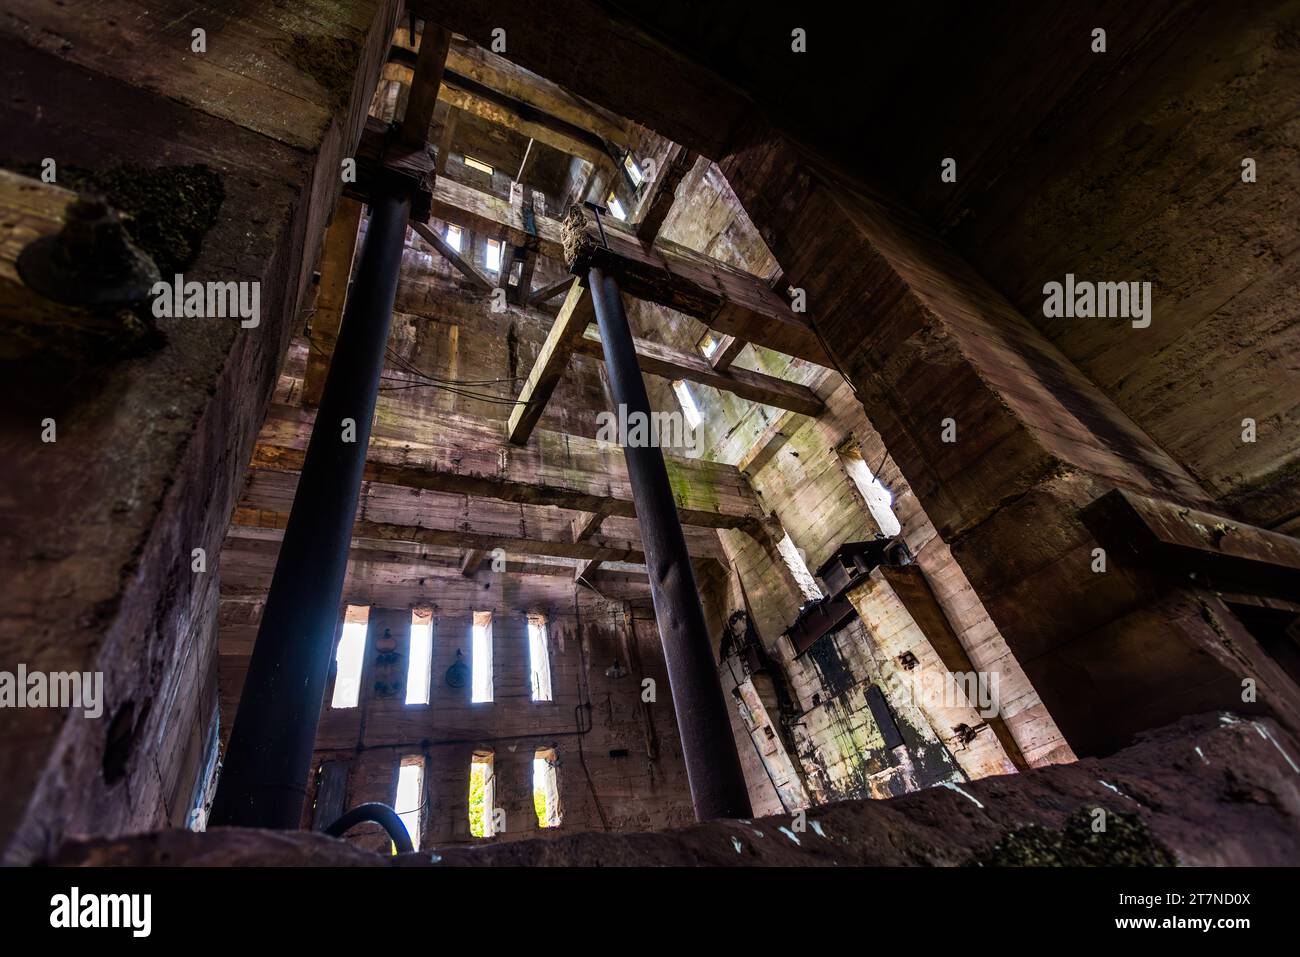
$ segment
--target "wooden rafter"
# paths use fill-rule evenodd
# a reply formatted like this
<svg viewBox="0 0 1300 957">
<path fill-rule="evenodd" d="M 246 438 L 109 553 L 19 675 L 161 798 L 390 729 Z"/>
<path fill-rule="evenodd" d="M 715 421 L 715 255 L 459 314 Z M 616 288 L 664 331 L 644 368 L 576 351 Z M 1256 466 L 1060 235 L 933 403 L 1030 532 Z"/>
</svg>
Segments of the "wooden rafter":
<svg viewBox="0 0 1300 957">
<path fill-rule="evenodd" d="M 729 335 L 723 335 L 720 339 L 717 347 L 709 360 L 711 366 L 718 371 L 725 371 L 729 369 L 734 361 L 747 343 L 742 339 Z"/>
<path fill-rule="evenodd" d="M 575 283 L 570 286 L 567 297 L 527 377 L 509 418 L 507 433 L 510 441 L 518 445 L 525 444 L 544 411 L 545 406 L 568 365 L 574 346 L 582 337 L 589 323 L 595 319 L 590 297 L 584 288 Z"/>
<path fill-rule="evenodd" d="M 576 435 L 535 430 L 531 443 L 522 447 L 510 444 L 500 424 L 443 412 L 437 430 L 427 430 L 415 447 L 401 422 L 396 424 L 391 435 L 378 428 L 372 435 L 365 472 L 366 481 L 410 489 L 455 493 L 505 501 L 587 511 L 606 510 L 610 516 L 631 517 L 636 513 L 621 447 Z M 682 524 L 713 528 L 750 528 L 763 520 L 763 510 L 752 489 L 734 466 L 675 455 L 665 456 Z M 251 459 L 252 468 L 300 472 L 315 415 L 294 406 L 272 405 Z"/>
<path fill-rule="evenodd" d="M 719 332 L 823 365 L 829 362 L 811 325 L 792 310 L 788 302 L 761 279 L 663 239 L 650 246 L 606 219 L 604 233 L 609 249 L 604 249 L 591 211 L 582 209 L 583 220 L 576 229 L 588 254 L 598 246 L 604 263 L 619 277 L 623 292 L 693 316 Z M 507 200 L 443 178 L 433 186 L 432 214 L 467 229 L 517 245 L 535 242 L 540 255 L 564 258 L 563 225 L 547 216 L 534 216 L 532 232 L 526 228 L 522 198 Z"/>
<path fill-rule="evenodd" d="M 634 229 L 639 240 L 648 243 L 654 242 L 675 201 L 677 188 L 694 165 L 697 158 L 696 154 L 679 146 L 675 146 L 653 185 L 653 194 L 645 206 L 645 213 Z"/>
<path fill-rule="evenodd" d="M 644 373 L 674 379 L 689 381 L 730 392 L 748 400 L 815 417 L 825 409 L 822 400 L 808 386 L 744 369 L 718 370 L 701 357 L 673 349 L 645 339 L 635 338 L 634 343 L 639 365 Z M 593 327 L 588 327 L 573 349 L 580 354 L 604 360 L 598 331 Z"/>
<path fill-rule="evenodd" d="M 450 32 L 438 26 L 426 23 L 414 67 L 414 74 L 403 119 L 399 128 L 399 138 L 408 145 L 422 146 L 427 140 L 435 106 L 442 93 L 446 61 L 452 37 Z"/>
<path fill-rule="evenodd" d="M 572 275 L 561 278 L 555 282 L 531 292 L 528 298 L 528 305 L 536 305 L 550 300 L 561 293 L 566 293 L 576 279 Z"/>
<path fill-rule="evenodd" d="M 793 311 L 789 303 L 759 278 L 671 243 L 661 241 L 652 246 L 625 232 L 597 224 L 593 210 L 572 206 L 564 226 L 566 265 L 579 275 L 597 263 L 617 277 L 622 293 L 654 302 L 698 318 L 713 329 L 823 366 L 830 363 L 811 324 Z"/>
<path fill-rule="evenodd" d="M 476 266 L 449 245 L 443 237 L 425 223 L 412 222 L 410 227 L 426 242 L 432 246 L 458 270 L 479 288 L 485 291 L 492 289 L 495 284 L 479 271 Z"/>
<path fill-rule="evenodd" d="M 602 519 L 599 527 L 576 539 L 573 535 L 574 525 L 583 521 L 582 517 L 595 514 L 465 495 L 460 493 L 423 490 L 414 495 L 409 489 L 373 482 L 363 482 L 360 498 L 364 512 L 362 520 L 377 525 L 446 532 L 448 539 L 467 531 L 499 540 L 491 547 L 563 558 L 583 557 L 596 554 L 564 547 L 556 548 L 556 544 L 595 543 L 604 548 L 641 551 L 640 530 L 634 517 L 609 516 Z M 260 515 L 259 521 L 270 527 L 282 527 L 291 508 L 298 480 L 297 473 L 272 469 L 252 469 L 238 503 L 240 510 Z M 726 561 L 717 530 L 699 526 L 683 526 L 689 554 L 702 560 Z M 452 546 L 464 551 L 468 544 L 457 538 Z M 535 546 L 522 546 L 520 542 L 535 542 Z"/>
</svg>

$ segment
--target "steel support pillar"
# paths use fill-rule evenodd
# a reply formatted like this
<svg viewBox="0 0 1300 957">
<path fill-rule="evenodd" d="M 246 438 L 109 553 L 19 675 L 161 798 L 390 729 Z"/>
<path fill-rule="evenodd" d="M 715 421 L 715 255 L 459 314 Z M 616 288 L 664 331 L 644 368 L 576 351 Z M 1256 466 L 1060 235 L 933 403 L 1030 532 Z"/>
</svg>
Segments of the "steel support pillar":
<svg viewBox="0 0 1300 957">
<path fill-rule="evenodd" d="M 215 825 L 295 829 L 300 826 L 317 729 L 327 682 L 359 493 L 390 326 L 411 203 L 409 191 L 396 187 L 376 189 L 355 279 L 349 295 L 234 722 L 210 822 Z"/>
<path fill-rule="evenodd" d="M 751 809 L 694 576 L 662 452 L 655 446 L 623 447 L 650 581 L 655 612 L 664 652 L 695 812 L 698 820 L 749 817 Z M 588 272 L 587 282 L 599 328 L 613 400 L 626 408 L 629 421 L 640 414 L 649 417 L 651 409 L 616 280 L 594 265 Z"/>
</svg>

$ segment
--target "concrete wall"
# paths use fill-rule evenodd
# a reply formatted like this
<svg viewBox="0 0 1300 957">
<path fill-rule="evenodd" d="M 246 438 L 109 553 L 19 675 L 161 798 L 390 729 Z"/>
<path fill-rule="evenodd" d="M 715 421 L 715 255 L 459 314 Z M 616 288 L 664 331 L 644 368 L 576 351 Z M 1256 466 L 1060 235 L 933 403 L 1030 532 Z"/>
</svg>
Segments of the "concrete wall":
<svg viewBox="0 0 1300 957">
<path fill-rule="evenodd" d="M 4 371 L 3 458 L 16 481 L 6 483 L 0 634 L 0 669 L 102 671 L 105 713 L 99 720 L 52 709 L 6 713 L 0 755 L 0 860 L 26 861 L 73 833 L 110 833 L 185 823 L 210 736 L 215 690 L 216 559 L 242 472 L 310 276 L 318 238 L 339 192 L 339 160 L 358 135 L 398 4 L 314 2 L 289 8 L 240 1 L 215 10 L 191 4 L 118 1 L 91 7 L 27 1 L 9 9 L 0 36 L 9 90 L 0 111 L 8 166 L 56 160 L 60 187 L 128 162 L 143 168 L 122 175 L 123 192 L 163 193 L 164 208 L 194 210 L 196 196 L 165 193 L 180 164 L 203 164 L 221 186 L 220 210 L 207 233 L 167 234 L 151 251 L 184 267 L 186 279 L 261 282 L 260 326 L 246 330 L 232 320 L 162 319 L 149 346 L 125 358 L 103 350 L 60 360 L 49 351 Z M 41 443 L 38 423 L 47 416 L 58 422 L 58 442 Z M 191 50 L 194 28 L 206 29 L 207 53 Z M 206 549 L 207 571 L 194 572 L 193 549 Z M 12 236 L 14 251 L 33 236 Z"/>
</svg>

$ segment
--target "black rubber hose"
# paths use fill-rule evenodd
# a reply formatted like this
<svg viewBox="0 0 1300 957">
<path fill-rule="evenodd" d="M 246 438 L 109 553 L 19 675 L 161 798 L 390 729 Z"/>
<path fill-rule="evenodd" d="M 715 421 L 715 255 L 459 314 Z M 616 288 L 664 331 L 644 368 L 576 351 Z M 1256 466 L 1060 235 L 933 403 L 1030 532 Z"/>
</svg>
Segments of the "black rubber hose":
<svg viewBox="0 0 1300 957">
<path fill-rule="evenodd" d="M 394 843 L 399 853 L 407 853 L 415 851 L 410 837 L 404 824 L 393 808 L 383 803 L 373 802 L 360 805 L 348 811 L 324 829 L 323 833 L 335 837 L 340 837 L 358 824 L 366 822 L 374 822 L 383 827 Z"/>
</svg>

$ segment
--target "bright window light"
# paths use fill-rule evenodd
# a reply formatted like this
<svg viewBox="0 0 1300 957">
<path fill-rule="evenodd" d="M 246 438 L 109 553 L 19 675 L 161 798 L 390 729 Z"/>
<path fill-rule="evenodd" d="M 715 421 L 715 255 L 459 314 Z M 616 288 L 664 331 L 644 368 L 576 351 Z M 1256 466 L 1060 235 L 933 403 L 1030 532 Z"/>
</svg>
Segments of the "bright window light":
<svg viewBox="0 0 1300 957">
<path fill-rule="evenodd" d="M 403 759 L 400 767 L 394 806 L 411 839 L 412 845 L 417 851 L 420 847 L 420 822 L 423 799 L 423 768 L 424 760 L 422 756 L 410 756 Z"/>
<path fill-rule="evenodd" d="M 710 332 L 704 334 L 698 342 L 697 347 L 705 358 L 712 358 L 717 351 L 720 344 L 719 339 Z"/>
<path fill-rule="evenodd" d="M 492 612 L 473 612 L 472 650 L 471 660 L 472 668 L 472 703 L 493 702 L 492 617 Z"/>
<path fill-rule="evenodd" d="M 607 205 L 610 211 L 615 218 L 625 221 L 627 217 L 626 212 L 620 202 L 612 192 L 607 199 Z"/>
<path fill-rule="evenodd" d="M 532 701 L 552 701 L 551 673 L 549 659 L 546 624 L 544 617 L 540 615 L 529 615 L 527 623 L 529 642 Z"/>
<path fill-rule="evenodd" d="M 534 808 L 537 815 L 539 827 L 544 828 L 558 827 L 561 823 L 562 813 L 559 800 L 557 768 L 558 762 L 554 749 L 547 748 L 536 750 L 533 765 L 533 782 Z"/>
<path fill-rule="evenodd" d="M 496 272 L 500 271 L 502 255 L 502 243 L 497 240 L 489 239 L 487 242 L 485 259 L 486 267 L 489 271 Z"/>
<path fill-rule="evenodd" d="M 453 224 L 448 224 L 446 228 L 445 239 L 449 246 L 458 252 L 461 250 L 462 236 L 462 228 Z"/>
<path fill-rule="evenodd" d="M 344 623 L 336 654 L 336 674 L 331 703 L 331 708 L 352 708 L 358 705 L 367 634 L 369 608 L 365 606 L 347 606 Z"/>
<path fill-rule="evenodd" d="M 808 568 L 804 558 L 787 532 L 777 544 L 778 550 L 803 594 L 804 598 L 810 600 L 816 600 L 823 597 L 816 580 Z"/>
<path fill-rule="evenodd" d="M 492 175 L 495 172 L 493 167 L 481 161 L 469 156 L 464 156 L 463 160 L 465 165 L 473 169 Z"/>
<path fill-rule="evenodd" d="M 405 703 L 409 705 L 424 705 L 429 703 L 432 653 L 432 623 L 426 612 L 423 616 L 418 612 L 413 612 L 412 617 L 408 655 L 408 670 Z"/>
<path fill-rule="evenodd" d="M 630 152 L 625 156 L 624 163 L 624 167 L 634 186 L 639 187 L 644 179 L 644 175 L 642 170 L 636 162 L 632 153 Z"/>
<path fill-rule="evenodd" d="M 860 449 L 856 445 L 841 450 L 841 456 L 846 471 L 865 501 L 869 512 L 882 533 L 888 537 L 897 536 L 901 530 L 901 525 L 892 509 L 892 495 L 872 473 L 862 456 Z"/>
<path fill-rule="evenodd" d="M 692 429 L 698 428 L 702 422 L 702 416 L 685 382 L 681 380 L 673 380 L 672 387 L 680 404 L 688 425 Z"/>
<path fill-rule="evenodd" d="M 494 832 L 495 787 L 492 752 L 475 752 L 471 763 L 468 813 L 471 836 L 480 838 L 493 836 Z"/>
</svg>

